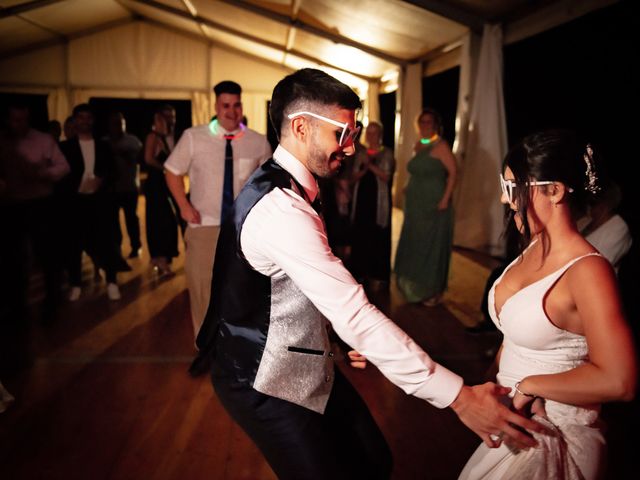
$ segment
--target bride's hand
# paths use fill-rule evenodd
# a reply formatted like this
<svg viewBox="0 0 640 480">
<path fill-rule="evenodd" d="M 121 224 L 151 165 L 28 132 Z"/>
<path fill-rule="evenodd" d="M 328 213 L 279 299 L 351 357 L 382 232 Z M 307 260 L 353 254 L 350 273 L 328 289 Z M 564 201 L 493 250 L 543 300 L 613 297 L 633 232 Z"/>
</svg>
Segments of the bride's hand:
<svg viewBox="0 0 640 480">
<path fill-rule="evenodd" d="M 518 392 L 516 392 L 512 400 L 513 409 L 521 413 L 527 410 L 527 406 L 534 401 L 538 397 L 533 397 L 524 395 Z"/>
<path fill-rule="evenodd" d="M 532 397 L 520 394 L 517 391 L 512 401 L 512 405 L 515 410 L 524 415 L 530 417 L 536 415 L 547 419 L 544 399 L 539 397 Z"/>
</svg>

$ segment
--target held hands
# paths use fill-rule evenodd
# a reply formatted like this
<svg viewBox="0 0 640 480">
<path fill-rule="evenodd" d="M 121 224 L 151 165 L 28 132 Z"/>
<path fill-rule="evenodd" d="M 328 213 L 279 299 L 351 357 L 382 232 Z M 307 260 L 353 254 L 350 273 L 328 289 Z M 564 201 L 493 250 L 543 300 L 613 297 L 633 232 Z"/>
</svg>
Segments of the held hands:
<svg viewBox="0 0 640 480">
<path fill-rule="evenodd" d="M 503 439 L 515 447 L 521 449 L 538 445 L 534 438 L 522 430 L 544 433 L 546 429 L 541 425 L 511 410 L 501 402 L 510 391 L 510 387 L 502 387 L 492 382 L 488 382 L 484 384 L 471 387 L 465 385 L 451 406 L 462 422 L 482 439 L 486 445 L 492 448 L 497 448 L 501 443 Z"/>
<path fill-rule="evenodd" d="M 359 369 L 365 369 L 367 364 L 366 358 L 358 352 L 354 350 L 352 350 L 347 353 L 349 358 L 351 367 Z"/>
</svg>

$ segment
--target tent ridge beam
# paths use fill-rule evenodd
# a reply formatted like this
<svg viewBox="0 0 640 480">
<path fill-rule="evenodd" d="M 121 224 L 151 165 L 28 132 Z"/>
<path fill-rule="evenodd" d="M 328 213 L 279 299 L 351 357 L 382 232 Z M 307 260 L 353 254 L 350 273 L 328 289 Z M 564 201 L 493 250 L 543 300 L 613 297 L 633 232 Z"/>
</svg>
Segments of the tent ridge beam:
<svg viewBox="0 0 640 480">
<path fill-rule="evenodd" d="M 373 81 L 372 78 L 346 70 L 340 67 L 332 65 L 319 59 L 301 52 L 291 50 L 287 51 L 283 46 L 263 39 L 218 23 L 214 21 L 198 16 L 192 16 L 189 12 L 180 10 L 165 4 L 152 0 L 134 0 L 134 1 L 175 15 L 197 23 L 201 23 L 210 27 L 273 49 L 284 53 L 288 53 L 312 62 L 345 72 L 368 81 Z"/>
<path fill-rule="evenodd" d="M 403 0 L 403 1 L 448 19 L 466 26 L 476 33 L 482 32 L 483 26 L 487 19 L 450 4 L 439 0 Z"/>
<path fill-rule="evenodd" d="M 286 51 L 281 47 L 266 45 L 279 50 L 286 55 L 288 53 L 324 66 L 332 68 L 349 74 L 366 81 L 371 82 L 375 82 L 379 80 L 373 77 L 369 77 L 355 73 L 327 63 L 321 60 L 296 51 Z M 258 61 L 273 65 L 283 66 L 288 69 L 285 64 L 281 62 L 277 62 L 236 48 L 222 42 L 206 38 L 207 45 L 210 47 L 214 46 L 238 53 Z M 201 42 L 203 39 L 201 35 L 194 34 L 166 24 L 161 21 L 145 17 L 141 17 L 139 21 L 145 23 L 164 29 L 171 31 L 178 35 L 187 36 Z"/>
<path fill-rule="evenodd" d="M 0 19 L 28 12 L 35 9 L 41 8 L 47 6 L 51 4 L 59 3 L 65 0 L 35 0 L 0 9 Z"/>
<path fill-rule="evenodd" d="M 293 19 L 286 15 L 279 14 L 261 6 L 242 0 L 218 0 L 234 7 L 249 11 L 258 15 L 288 26 L 299 29 L 312 34 L 329 40 L 336 43 L 340 43 L 358 49 L 371 55 L 397 65 L 403 65 L 407 63 L 404 59 L 394 56 L 364 44 L 355 41 L 341 35 L 332 33 L 311 25 L 297 18 Z"/>
</svg>

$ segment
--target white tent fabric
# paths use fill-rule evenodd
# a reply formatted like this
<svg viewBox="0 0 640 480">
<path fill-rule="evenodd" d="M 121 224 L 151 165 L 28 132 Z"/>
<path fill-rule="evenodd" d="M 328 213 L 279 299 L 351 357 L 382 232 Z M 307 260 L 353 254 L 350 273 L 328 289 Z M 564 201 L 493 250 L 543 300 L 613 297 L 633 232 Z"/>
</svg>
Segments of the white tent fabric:
<svg viewBox="0 0 640 480">
<path fill-rule="evenodd" d="M 463 162 L 466 155 L 467 141 L 469 126 L 470 104 L 473 97 L 473 85 L 475 77 L 475 71 L 477 67 L 479 44 L 479 36 L 469 32 L 463 39 L 461 43 L 459 55 L 460 74 L 456 118 L 455 125 L 456 137 L 452 149 L 454 154 L 458 160 L 459 164 Z M 457 196 L 458 189 L 454 193 Z"/>
<path fill-rule="evenodd" d="M 456 213 L 454 236 L 454 244 L 500 256 L 504 254 L 504 242 L 500 239 L 503 228 L 503 207 L 500 203 L 500 188 L 498 178 L 502 161 L 507 151 L 507 137 L 502 78 L 502 28 L 498 25 L 485 25 L 481 43 L 478 67 L 474 89 L 475 94 L 471 106 L 466 152 L 461 168 L 455 207 Z"/>
<path fill-rule="evenodd" d="M 59 45 L 0 60 L 3 90 L 48 95 L 49 117 L 63 122 L 75 104 L 87 102 L 94 97 L 173 99 L 192 100 L 192 121 L 193 125 L 207 123 L 214 112 L 214 97 L 210 87 L 221 80 L 232 79 L 243 85 L 243 100 L 245 113 L 250 120 L 251 127 L 263 133 L 267 130 L 267 102 L 276 83 L 292 70 L 219 46 L 209 46 L 206 42 L 144 22 L 134 22 L 69 41 L 67 46 Z"/>
<path fill-rule="evenodd" d="M 368 108 L 368 116 L 367 120 L 370 121 L 380 122 L 379 94 L 379 84 L 372 82 L 369 86 L 367 102 L 366 101 L 365 108 L 369 107 Z"/>
<path fill-rule="evenodd" d="M 417 137 L 415 121 L 421 110 L 422 106 L 422 73 L 423 67 L 421 63 L 415 63 L 407 66 L 403 74 L 400 92 L 401 96 L 401 120 L 397 146 L 395 154 L 397 163 L 396 174 L 394 182 L 394 204 L 398 206 L 403 206 L 404 202 L 404 197 L 403 190 L 408 179 L 408 175 L 406 167 L 408 162 L 413 157 L 413 150 Z"/>
</svg>

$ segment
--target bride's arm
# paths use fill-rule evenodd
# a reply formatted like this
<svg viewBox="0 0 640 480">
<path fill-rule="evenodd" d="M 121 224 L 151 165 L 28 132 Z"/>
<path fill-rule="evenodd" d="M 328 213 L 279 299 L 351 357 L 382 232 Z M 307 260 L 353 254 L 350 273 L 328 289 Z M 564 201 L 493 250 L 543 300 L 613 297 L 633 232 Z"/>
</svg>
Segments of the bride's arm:
<svg viewBox="0 0 640 480">
<path fill-rule="evenodd" d="M 624 316 L 613 270 L 607 261 L 600 257 L 591 257 L 576 263 L 567 273 L 568 286 L 580 319 L 589 350 L 589 362 L 573 369 L 559 374 L 530 376 L 522 380 L 518 386 L 519 390 L 523 393 L 574 405 L 585 405 L 617 400 L 630 401 L 635 397 L 637 377 L 637 362 L 632 333 Z M 521 394 L 517 393 L 514 402 L 525 401 Z"/>
</svg>

